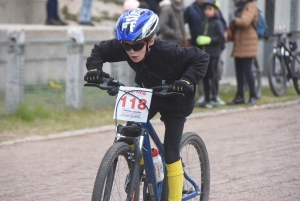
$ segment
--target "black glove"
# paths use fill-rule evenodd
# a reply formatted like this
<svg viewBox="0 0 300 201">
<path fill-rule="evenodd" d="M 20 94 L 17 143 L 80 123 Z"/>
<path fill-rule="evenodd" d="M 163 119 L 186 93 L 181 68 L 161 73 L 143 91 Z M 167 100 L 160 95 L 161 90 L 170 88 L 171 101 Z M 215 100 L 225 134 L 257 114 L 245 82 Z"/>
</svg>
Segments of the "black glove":
<svg viewBox="0 0 300 201">
<path fill-rule="evenodd" d="M 107 92 L 110 96 L 114 96 L 118 94 L 119 90 L 119 86 L 120 86 L 119 82 L 115 80 L 113 80 L 110 82 L 110 86 L 117 86 L 111 89 L 108 89 Z"/>
<path fill-rule="evenodd" d="M 110 76 L 110 75 L 106 73 L 101 70 L 96 69 L 92 69 L 88 71 L 84 77 L 85 78 L 83 79 L 89 83 L 95 83 L 99 84 L 103 82 L 101 78 L 109 78 Z"/>
<path fill-rule="evenodd" d="M 189 92 L 189 88 L 190 82 L 186 80 L 175 80 L 172 87 L 173 91 L 180 92 L 186 94 Z"/>
</svg>

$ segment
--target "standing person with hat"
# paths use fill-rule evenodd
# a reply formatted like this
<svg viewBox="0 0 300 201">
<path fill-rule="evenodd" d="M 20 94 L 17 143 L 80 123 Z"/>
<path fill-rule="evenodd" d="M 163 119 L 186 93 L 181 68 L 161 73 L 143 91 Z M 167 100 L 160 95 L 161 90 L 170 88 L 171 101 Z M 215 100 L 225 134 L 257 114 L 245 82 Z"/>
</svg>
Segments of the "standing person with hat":
<svg viewBox="0 0 300 201">
<path fill-rule="evenodd" d="M 197 35 L 196 41 L 197 45 L 199 45 L 201 49 L 210 55 L 210 60 L 206 74 L 203 79 L 204 91 L 205 101 L 200 105 L 201 107 L 212 108 L 217 106 L 217 100 L 219 84 L 219 81 L 217 77 L 218 63 L 219 57 L 221 53 L 223 44 L 225 40 L 224 31 L 225 33 L 224 27 L 221 21 L 218 17 L 218 11 L 220 6 L 217 0 L 204 0 L 204 6 L 205 20 L 201 24 L 198 36 Z M 210 91 L 212 87 L 212 98 L 210 95 Z"/>
</svg>

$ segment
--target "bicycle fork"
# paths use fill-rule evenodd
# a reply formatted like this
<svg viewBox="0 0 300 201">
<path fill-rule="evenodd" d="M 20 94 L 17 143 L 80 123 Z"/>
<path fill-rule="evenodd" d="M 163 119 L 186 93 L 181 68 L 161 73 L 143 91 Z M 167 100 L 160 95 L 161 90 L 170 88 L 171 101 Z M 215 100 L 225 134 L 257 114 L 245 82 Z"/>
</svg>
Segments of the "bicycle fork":
<svg viewBox="0 0 300 201">
<path fill-rule="evenodd" d="M 130 176 L 131 174 L 129 181 L 129 189 L 127 193 L 127 196 L 126 201 L 134 201 L 135 193 L 136 182 L 137 182 L 139 175 L 140 162 L 142 157 L 142 147 L 144 139 L 144 136 L 140 135 L 139 138 L 139 140 L 136 140 L 134 144 L 134 150 L 133 154 L 130 154 L 128 158 L 128 159 L 132 161 L 133 165 L 133 166 L 130 171 Z"/>
</svg>

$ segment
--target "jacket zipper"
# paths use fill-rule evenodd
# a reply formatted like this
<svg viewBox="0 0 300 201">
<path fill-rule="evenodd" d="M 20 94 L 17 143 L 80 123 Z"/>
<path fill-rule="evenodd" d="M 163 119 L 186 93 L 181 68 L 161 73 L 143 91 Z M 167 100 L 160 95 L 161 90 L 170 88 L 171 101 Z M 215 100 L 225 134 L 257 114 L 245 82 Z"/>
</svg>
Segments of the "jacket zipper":
<svg viewBox="0 0 300 201">
<path fill-rule="evenodd" d="M 209 23 L 207 17 L 206 19 L 205 27 L 204 31 L 204 35 L 207 36 L 208 29 Z M 203 48 L 204 53 L 205 52 L 206 46 L 204 44 Z"/>
</svg>

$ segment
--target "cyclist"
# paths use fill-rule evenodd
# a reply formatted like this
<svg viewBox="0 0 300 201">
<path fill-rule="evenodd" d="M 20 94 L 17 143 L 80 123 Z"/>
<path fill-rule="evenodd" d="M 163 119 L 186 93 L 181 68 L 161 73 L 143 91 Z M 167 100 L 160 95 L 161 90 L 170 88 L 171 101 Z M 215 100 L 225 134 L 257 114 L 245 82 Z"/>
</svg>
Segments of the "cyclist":
<svg viewBox="0 0 300 201">
<path fill-rule="evenodd" d="M 106 62 L 112 62 L 127 61 L 130 66 L 136 73 L 135 82 L 140 87 L 149 88 L 160 85 L 164 79 L 167 84 L 173 84 L 172 90 L 176 92 L 181 92 L 185 94 L 185 97 L 180 96 L 172 97 L 163 97 L 153 96 L 151 102 L 148 118 L 151 119 L 159 112 L 165 125 L 164 147 L 169 189 L 169 200 L 180 201 L 182 196 L 183 174 L 182 165 L 180 159 L 180 151 L 179 147 L 186 117 L 191 114 L 194 107 L 195 85 L 202 79 L 206 72 L 209 60 L 209 55 L 196 47 L 184 48 L 172 43 L 156 38 L 156 33 L 158 30 L 159 18 L 152 10 L 137 8 L 128 11 L 121 15 L 116 24 L 116 39 L 102 41 L 93 47 L 91 56 L 87 58 L 86 66 L 88 71 L 84 77 L 85 82 L 100 83 L 100 77 L 109 77 L 108 74 L 102 71 L 102 65 Z M 188 92 L 189 85 L 194 85 L 194 92 Z M 117 91 L 107 91 L 111 95 L 116 95 Z"/>
</svg>

